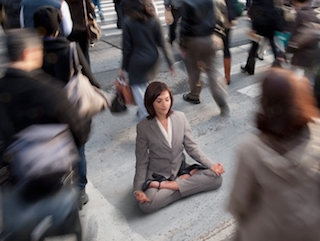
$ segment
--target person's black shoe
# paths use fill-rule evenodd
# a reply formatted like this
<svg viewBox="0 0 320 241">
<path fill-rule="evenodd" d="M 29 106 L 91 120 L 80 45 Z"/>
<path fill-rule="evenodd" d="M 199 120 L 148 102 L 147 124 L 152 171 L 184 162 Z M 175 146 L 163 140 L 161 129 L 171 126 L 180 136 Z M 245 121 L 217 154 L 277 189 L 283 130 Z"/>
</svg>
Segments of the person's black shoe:
<svg viewBox="0 0 320 241">
<path fill-rule="evenodd" d="M 183 94 L 183 99 L 188 102 L 190 102 L 194 104 L 200 104 L 201 103 L 199 99 L 192 99 L 190 98 L 188 93 L 184 93 L 186 94 Z"/>
<path fill-rule="evenodd" d="M 246 73 L 250 75 L 254 75 L 254 71 L 248 69 L 244 66 L 241 66 L 241 71 L 244 73 Z"/>
</svg>

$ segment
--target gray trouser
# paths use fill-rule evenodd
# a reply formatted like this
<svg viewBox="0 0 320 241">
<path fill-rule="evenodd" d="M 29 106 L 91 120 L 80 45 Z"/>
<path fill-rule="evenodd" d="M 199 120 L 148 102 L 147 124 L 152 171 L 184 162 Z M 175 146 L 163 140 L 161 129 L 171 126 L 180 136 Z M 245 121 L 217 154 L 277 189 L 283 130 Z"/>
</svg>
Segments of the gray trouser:
<svg viewBox="0 0 320 241">
<path fill-rule="evenodd" d="M 205 71 L 207 75 L 211 93 L 214 99 L 220 108 L 226 106 L 227 106 L 227 94 L 226 85 L 222 79 L 219 80 L 216 75 L 217 71 L 215 67 L 215 47 L 213 39 L 211 35 L 210 36 L 200 37 L 190 37 L 186 38 L 185 49 L 187 58 L 185 62 L 188 73 L 190 91 L 189 96 L 192 99 L 199 99 L 201 90 L 202 89 L 200 79 L 201 68 Z"/>
<path fill-rule="evenodd" d="M 162 189 L 150 188 L 145 191 L 146 195 L 150 200 L 150 202 L 146 202 L 142 204 L 140 202 L 140 207 L 142 211 L 146 213 L 150 213 L 156 211 L 161 208 L 167 206 L 167 205 L 180 199 L 194 194 L 206 191 L 214 190 L 220 187 L 222 183 L 222 177 L 220 176 L 218 177 L 215 173 L 208 169 L 204 170 L 198 170 L 195 174 L 190 177 L 185 179 L 181 178 L 177 178 L 176 181 L 180 189 L 177 191 L 166 189 Z"/>
</svg>

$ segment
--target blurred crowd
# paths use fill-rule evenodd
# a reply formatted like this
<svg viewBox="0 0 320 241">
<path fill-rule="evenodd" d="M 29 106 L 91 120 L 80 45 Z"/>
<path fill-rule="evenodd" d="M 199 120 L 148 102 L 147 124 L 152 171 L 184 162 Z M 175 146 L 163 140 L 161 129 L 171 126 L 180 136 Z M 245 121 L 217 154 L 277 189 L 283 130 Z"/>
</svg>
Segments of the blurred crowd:
<svg viewBox="0 0 320 241">
<path fill-rule="evenodd" d="M 164 0 L 167 35 L 163 31 L 154 0 L 114 0 L 114 9 L 117 14 L 116 28 L 122 29 L 122 60 L 118 76 L 129 84 L 136 105 L 138 119 L 135 155 L 136 159 L 133 193 L 141 210 L 146 213 L 154 212 L 182 198 L 202 192 L 216 190 L 223 184 L 222 175 L 225 171 L 222 163 L 215 163 L 203 152 L 194 139 L 188 120 L 182 112 L 172 109 L 173 97 L 170 89 L 165 83 L 156 81 L 160 49 L 163 54 L 171 76 L 176 76 L 172 49 L 178 49 L 188 75 L 189 92 L 182 94 L 183 100 L 196 105 L 201 103 L 201 71 L 206 73 L 210 92 L 223 118 L 228 118 L 231 111 L 228 102 L 228 85 L 232 83 L 231 74 L 232 60 L 230 45 L 233 29 L 237 28 L 237 19 L 247 14 L 252 28 L 247 36 L 252 40 L 245 65 L 241 66 L 241 71 L 249 75 L 255 75 L 255 62 L 263 59 L 269 43 L 275 60 L 261 78 L 261 96 L 255 122 L 258 132 L 239 145 L 237 169 L 229 199 L 228 210 L 237 220 L 235 240 L 240 241 L 288 240 L 293 241 L 318 241 L 320 237 L 318 226 L 320 219 L 320 161 L 319 110 L 320 102 L 320 10 L 318 1 L 306 0 L 247 0 L 245 4 L 234 0 Z M 8 67 L 0 81 L 0 177 L 3 198 L 1 212 L 3 219 L 0 236 L 1 240 L 29 240 L 29 236 L 48 215 L 58 215 L 60 219 L 38 234 L 34 239 L 74 232 L 81 241 L 81 230 L 78 212 L 89 200 L 86 190 L 87 181 L 85 147 L 90 132 L 92 116 L 108 107 L 113 108 L 114 101 L 119 101 L 119 96 L 111 102 L 101 89 L 99 83 L 91 72 L 89 48 L 99 37 L 99 27 L 95 19 L 106 20 L 99 0 L 0 0 L 0 21 L 6 36 L 6 45 L 9 62 Z M 67 93 L 75 78 L 88 83 L 83 91 L 71 96 Z M 224 78 L 218 78 L 215 62 L 218 49 L 223 51 Z M 191 165 L 186 162 L 185 152 L 198 164 Z M 98 110 L 93 115 L 88 111 L 97 106 Z M 94 101 L 83 100 L 90 94 Z M 40 166 L 41 158 L 49 160 Z M 62 203 L 57 208 L 52 202 Z M 40 211 L 28 213 L 33 208 Z M 89 109 L 84 115 L 83 108 Z"/>
</svg>

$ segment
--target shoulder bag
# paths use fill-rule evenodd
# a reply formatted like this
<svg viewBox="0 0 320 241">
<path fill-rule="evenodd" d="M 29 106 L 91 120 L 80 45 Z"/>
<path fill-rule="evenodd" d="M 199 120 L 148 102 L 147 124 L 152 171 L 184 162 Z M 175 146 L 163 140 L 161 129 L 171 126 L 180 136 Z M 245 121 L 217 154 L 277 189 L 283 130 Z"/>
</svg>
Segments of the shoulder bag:
<svg viewBox="0 0 320 241">
<path fill-rule="evenodd" d="M 80 65 L 76 47 L 75 42 L 70 42 L 70 51 L 71 77 L 64 89 L 70 102 L 74 104 L 78 112 L 81 117 L 92 117 L 96 114 L 105 109 L 109 106 L 109 102 L 108 98 L 105 93 L 96 87 L 92 85 L 87 77 L 83 75 L 81 70 L 82 66 Z"/>
<path fill-rule="evenodd" d="M 100 39 L 101 35 L 101 30 L 94 17 L 93 14 L 88 12 L 86 0 L 83 0 L 83 5 L 85 21 L 86 26 L 87 36 L 90 42 L 93 42 Z M 90 1 L 89 5 L 91 5 L 91 7 L 93 3 Z M 94 7 L 91 8 L 94 9 Z"/>
<path fill-rule="evenodd" d="M 5 161 L 9 163 L 9 173 L 13 180 L 20 186 L 34 180 L 47 180 L 42 177 L 49 177 L 49 182 L 51 182 L 54 175 L 68 175 L 72 170 L 79 158 L 78 151 L 71 133 L 67 124 L 40 124 L 38 125 L 32 125 L 22 130 L 14 136 L 14 141 L 6 149 L 4 156 Z"/>
</svg>

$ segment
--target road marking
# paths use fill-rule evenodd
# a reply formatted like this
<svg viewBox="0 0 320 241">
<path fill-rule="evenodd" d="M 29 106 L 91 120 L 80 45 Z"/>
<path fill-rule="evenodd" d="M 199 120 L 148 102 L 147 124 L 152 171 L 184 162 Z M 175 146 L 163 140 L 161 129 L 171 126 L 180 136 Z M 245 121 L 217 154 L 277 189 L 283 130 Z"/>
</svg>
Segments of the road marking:
<svg viewBox="0 0 320 241">
<path fill-rule="evenodd" d="M 248 96 L 252 98 L 255 98 L 261 95 L 261 85 L 260 83 L 257 83 L 253 84 L 244 88 L 238 90 L 238 92 L 239 92 Z"/>
</svg>

